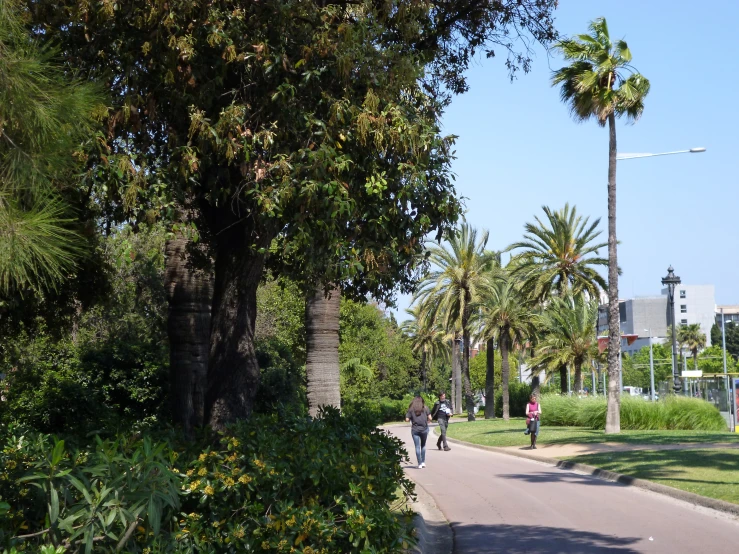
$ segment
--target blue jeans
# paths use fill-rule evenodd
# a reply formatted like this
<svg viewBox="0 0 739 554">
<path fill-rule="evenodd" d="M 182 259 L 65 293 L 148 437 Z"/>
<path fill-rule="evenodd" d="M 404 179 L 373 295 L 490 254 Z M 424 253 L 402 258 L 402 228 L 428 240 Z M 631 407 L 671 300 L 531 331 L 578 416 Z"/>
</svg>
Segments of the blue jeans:
<svg viewBox="0 0 739 554">
<path fill-rule="evenodd" d="M 428 430 L 421 433 L 412 432 L 412 436 L 415 446 L 416 454 L 418 462 L 418 465 L 425 463 L 426 441 L 428 434 Z"/>
<path fill-rule="evenodd" d="M 536 425 L 535 431 L 534 435 L 538 437 L 540 426 L 540 420 L 537 420 L 535 421 Z M 527 425 L 527 428 L 525 432 L 526 436 L 530 434 L 530 429 Z"/>
</svg>

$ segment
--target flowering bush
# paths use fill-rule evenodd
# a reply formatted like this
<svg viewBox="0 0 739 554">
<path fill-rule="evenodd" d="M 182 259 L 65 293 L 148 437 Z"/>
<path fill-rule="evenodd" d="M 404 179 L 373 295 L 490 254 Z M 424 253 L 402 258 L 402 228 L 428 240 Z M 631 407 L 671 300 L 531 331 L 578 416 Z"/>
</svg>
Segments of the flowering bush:
<svg viewBox="0 0 739 554">
<path fill-rule="evenodd" d="M 0 465 L 0 546 L 31 551 L 49 545 L 69 551 L 173 553 L 226 553 L 234 552 L 326 554 L 357 552 L 398 552 L 410 542 L 410 514 L 397 514 L 390 509 L 398 488 L 406 495 L 413 495 L 412 483 L 405 478 L 399 462 L 407 456 L 400 441 L 379 430 L 360 417 L 348 418 L 331 409 L 317 419 L 258 415 L 218 436 L 204 436 L 194 443 L 123 437 L 107 441 L 99 440 L 86 449 L 69 451 L 62 442 L 45 435 L 27 437 L 5 427 Z"/>
</svg>

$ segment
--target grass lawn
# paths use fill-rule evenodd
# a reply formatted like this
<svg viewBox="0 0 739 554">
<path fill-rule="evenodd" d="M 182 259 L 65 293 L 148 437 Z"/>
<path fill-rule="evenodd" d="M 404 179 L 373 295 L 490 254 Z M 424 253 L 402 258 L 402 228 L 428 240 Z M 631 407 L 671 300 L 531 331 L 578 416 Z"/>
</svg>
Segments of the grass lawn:
<svg viewBox="0 0 739 554">
<path fill-rule="evenodd" d="M 681 431 L 624 431 L 615 435 L 607 435 L 601 430 L 595 430 L 578 427 L 544 427 L 540 431 L 537 444 L 587 444 L 608 442 L 630 444 L 652 444 L 656 445 L 682 443 L 739 443 L 739 435 L 727 432 Z M 525 427 L 525 418 L 512 418 L 508 423 L 500 419 L 490 420 L 479 419 L 474 422 L 464 422 L 451 424 L 448 429 L 448 437 L 488 446 L 523 446 L 529 443 L 529 438 L 523 434 Z M 739 452 L 734 455 L 739 459 Z"/>
<path fill-rule="evenodd" d="M 709 449 L 711 450 L 686 450 L 617 452 L 578 456 L 567 459 L 662 484 L 704 496 L 739 504 L 739 454 L 734 450 Z"/>
</svg>

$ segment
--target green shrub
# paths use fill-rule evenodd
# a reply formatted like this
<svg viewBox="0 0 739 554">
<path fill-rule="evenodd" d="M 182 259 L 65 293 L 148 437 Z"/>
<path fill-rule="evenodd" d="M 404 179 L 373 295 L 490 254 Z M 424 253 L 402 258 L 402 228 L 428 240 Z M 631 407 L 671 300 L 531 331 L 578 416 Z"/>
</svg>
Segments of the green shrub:
<svg viewBox="0 0 739 554">
<path fill-rule="evenodd" d="M 677 396 L 670 396 L 658 402 L 652 402 L 635 397 L 623 396 L 621 400 L 621 428 L 625 430 L 687 430 L 720 431 L 726 429 L 726 423 L 719 411 L 711 404 L 700 399 Z M 575 396 L 564 396 L 552 394 L 542 396 L 542 425 L 555 426 L 581 426 L 596 429 L 605 429 L 607 402 L 605 397 L 593 397 L 579 398 Z"/>
<path fill-rule="evenodd" d="M 528 383 L 511 382 L 509 385 L 509 403 L 510 417 L 524 417 L 526 408 L 531 394 L 531 387 Z M 496 417 L 502 417 L 503 413 L 502 390 L 497 390 L 495 394 L 495 411 Z"/>
<path fill-rule="evenodd" d="M 409 394 L 398 400 L 390 399 L 346 399 L 343 404 L 342 409 L 346 415 L 354 417 L 359 414 L 366 414 L 369 419 L 376 425 L 381 425 L 385 423 L 404 421 L 408 408 L 414 397 L 412 394 Z M 437 399 L 437 398 L 427 393 L 421 393 L 426 405 L 430 411 Z"/>
<path fill-rule="evenodd" d="M 89 552 L 113 552 L 120 545 L 124 552 L 177 553 L 225 553 L 240 552 L 273 553 L 294 551 L 333 554 L 356 552 L 400 552 L 410 541 L 410 514 L 399 515 L 390 509 L 399 486 L 405 495 L 412 495 L 413 484 L 405 478 L 400 461 L 408 458 L 401 441 L 377 429 L 367 416 L 342 417 L 336 409 L 329 409 L 318 419 L 261 414 L 219 436 L 203 436 L 194 443 L 131 437 L 101 440 L 81 449 L 72 449 L 46 435 L 35 435 L 16 428 L 1 428 L 0 458 L 0 547 L 35 552 L 51 543 Z"/>
</svg>

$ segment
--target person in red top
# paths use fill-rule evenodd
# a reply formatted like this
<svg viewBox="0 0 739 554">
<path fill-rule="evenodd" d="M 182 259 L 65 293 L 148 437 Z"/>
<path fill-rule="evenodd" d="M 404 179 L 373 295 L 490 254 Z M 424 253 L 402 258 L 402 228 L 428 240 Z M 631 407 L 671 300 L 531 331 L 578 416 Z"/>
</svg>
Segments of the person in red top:
<svg viewBox="0 0 739 554">
<path fill-rule="evenodd" d="M 540 424 L 541 407 L 536 398 L 536 395 L 532 394 L 526 407 L 526 411 L 527 421 L 526 419 L 527 429 L 524 434 L 530 434 L 531 440 L 531 449 L 536 449 L 536 441 L 538 436 Z"/>
</svg>

